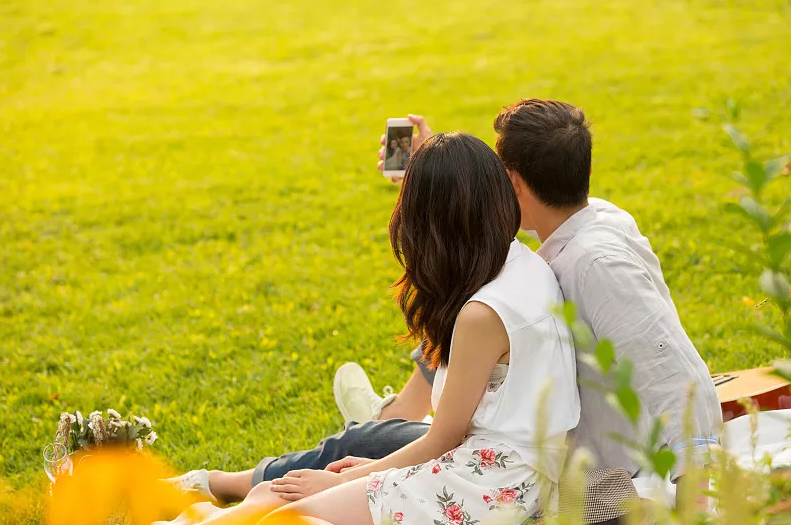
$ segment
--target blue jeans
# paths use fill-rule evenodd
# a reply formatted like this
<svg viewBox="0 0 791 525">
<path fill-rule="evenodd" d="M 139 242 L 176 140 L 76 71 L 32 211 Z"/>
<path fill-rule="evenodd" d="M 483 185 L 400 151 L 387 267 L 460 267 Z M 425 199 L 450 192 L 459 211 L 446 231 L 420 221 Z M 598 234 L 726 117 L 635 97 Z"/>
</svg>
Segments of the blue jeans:
<svg viewBox="0 0 791 525">
<path fill-rule="evenodd" d="M 361 424 L 349 423 L 343 431 L 323 440 L 313 449 L 283 454 L 279 457 L 264 458 L 255 469 L 252 478 L 252 485 L 282 477 L 290 471 L 301 469 L 321 470 L 331 463 L 347 456 L 354 456 L 372 459 L 380 459 L 400 449 L 424 435 L 429 430 L 429 424 L 398 419 L 371 421 Z"/>
<path fill-rule="evenodd" d="M 269 457 L 262 460 L 255 469 L 252 478 L 252 485 L 282 477 L 290 471 L 301 469 L 321 470 L 331 463 L 347 456 L 353 456 L 371 459 L 380 459 L 402 448 L 422 436 L 428 431 L 429 425 L 421 422 L 413 422 L 399 419 L 372 421 L 360 424 L 352 422 L 341 432 L 323 440 L 313 449 L 283 454 L 279 457 Z M 422 346 L 418 346 L 411 354 L 411 360 L 416 363 L 426 381 L 432 386 L 435 372 L 429 369 L 422 360 Z"/>
</svg>

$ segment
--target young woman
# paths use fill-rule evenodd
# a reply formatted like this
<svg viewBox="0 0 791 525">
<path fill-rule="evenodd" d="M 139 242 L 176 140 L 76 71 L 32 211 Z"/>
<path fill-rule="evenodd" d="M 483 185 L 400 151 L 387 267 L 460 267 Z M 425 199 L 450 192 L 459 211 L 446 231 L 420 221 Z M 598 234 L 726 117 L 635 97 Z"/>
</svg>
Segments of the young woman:
<svg viewBox="0 0 791 525">
<path fill-rule="evenodd" d="M 424 342 L 424 357 L 437 368 L 432 397 L 436 416 L 427 434 L 383 459 L 366 462 L 339 474 L 326 471 L 297 471 L 271 483 L 258 484 L 239 507 L 212 513 L 206 522 L 219 525 L 260 516 L 286 500 L 298 500 L 274 512 L 289 510 L 337 525 L 379 524 L 383 523 L 464 525 L 491 520 L 499 510 L 513 512 L 515 524 L 552 504 L 565 454 L 565 434 L 577 425 L 579 411 L 574 352 L 568 332 L 552 315 L 552 306 L 564 300 L 556 280 L 548 265 L 528 248 L 514 239 L 520 225 L 520 209 L 508 175 L 497 155 L 480 140 L 465 134 L 436 134 L 415 151 L 406 171 L 403 187 L 390 223 L 391 245 L 405 271 L 398 282 L 398 299 L 410 335 Z"/>
<path fill-rule="evenodd" d="M 396 138 L 391 138 L 388 143 L 386 148 L 385 163 L 385 169 L 390 170 L 399 170 L 402 163 L 401 160 L 401 150 L 399 144 L 399 140 Z"/>
</svg>

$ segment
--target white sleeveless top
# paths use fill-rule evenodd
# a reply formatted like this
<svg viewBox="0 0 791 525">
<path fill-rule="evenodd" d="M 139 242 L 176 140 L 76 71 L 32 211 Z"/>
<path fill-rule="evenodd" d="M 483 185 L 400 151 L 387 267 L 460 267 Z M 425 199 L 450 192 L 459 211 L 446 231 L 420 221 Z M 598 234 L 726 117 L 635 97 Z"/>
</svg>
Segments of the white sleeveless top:
<svg viewBox="0 0 791 525">
<path fill-rule="evenodd" d="M 539 440 L 544 437 L 543 450 L 554 449 L 562 452 L 554 458 L 544 458 L 556 464 L 551 470 L 558 470 L 562 467 L 566 433 L 576 427 L 579 420 L 580 405 L 576 377 L 576 362 L 572 337 L 567 327 L 553 315 L 553 306 L 563 303 L 563 296 L 554 274 L 544 260 L 526 246 L 515 239 L 511 244 L 504 268 L 497 277 L 474 294 L 469 301 L 485 303 L 497 313 L 504 325 L 510 341 L 509 366 L 497 365 L 493 371 L 493 376 L 473 416 L 468 435 L 486 437 L 522 450 L 528 456 L 536 454 Z M 432 404 L 436 409 L 445 381 L 447 369 L 442 366 L 437 372 L 432 391 Z M 501 375 L 506 370 L 505 379 L 497 381 L 495 376 Z M 539 414 L 543 415 L 541 424 L 537 423 Z"/>
</svg>

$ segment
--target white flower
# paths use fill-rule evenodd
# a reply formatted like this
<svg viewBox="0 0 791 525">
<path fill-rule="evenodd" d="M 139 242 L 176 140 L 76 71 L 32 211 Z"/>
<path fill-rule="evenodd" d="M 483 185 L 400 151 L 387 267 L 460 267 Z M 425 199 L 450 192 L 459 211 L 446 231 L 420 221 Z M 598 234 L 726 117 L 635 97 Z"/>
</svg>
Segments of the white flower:
<svg viewBox="0 0 791 525">
<path fill-rule="evenodd" d="M 93 419 L 97 415 L 101 417 L 102 413 L 101 411 L 94 411 L 89 414 L 89 419 Z"/>
<path fill-rule="evenodd" d="M 156 432 L 152 431 L 146 438 L 146 443 L 150 445 L 154 443 L 157 439 L 157 435 Z"/>
<path fill-rule="evenodd" d="M 78 424 L 82 427 L 84 420 L 82 414 L 78 411 L 75 412 Z"/>
<path fill-rule="evenodd" d="M 135 416 L 134 419 L 135 423 L 142 424 L 140 425 L 144 428 L 151 428 L 151 423 L 149 419 L 145 417 L 139 417 Z"/>
<path fill-rule="evenodd" d="M 136 441 L 138 449 L 141 450 L 143 449 L 143 443 L 141 439 L 139 437 Z"/>
<path fill-rule="evenodd" d="M 110 420 L 110 425 L 114 427 L 123 427 L 128 425 L 128 421 L 114 420 Z"/>
<path fill-rule="evenodd" d="M 76 421 L 76 417 L 72 414 L 68 413 L 62 413 L 61 416 L 61 421 L 67 421 L 71 424 L 75 422 Z"/>
<path fill-rule="evenodd" d="M 111 419 L 121 419 L 121 416 L 116 410 L 108 408 L 107 411 L 108 414 Z"/>
</svg>

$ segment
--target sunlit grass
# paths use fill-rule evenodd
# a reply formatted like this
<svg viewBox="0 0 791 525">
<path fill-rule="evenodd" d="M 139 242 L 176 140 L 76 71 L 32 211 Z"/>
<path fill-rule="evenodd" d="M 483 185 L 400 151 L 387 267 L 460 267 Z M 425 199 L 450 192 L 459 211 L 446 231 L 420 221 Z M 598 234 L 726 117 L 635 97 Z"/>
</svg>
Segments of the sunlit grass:
<svg viewBox="0 0 791 525">
<path fill-rule="evenodd" d="M 658 3 L 572 1 L 508 4 L 492 1 L 419 2 L 238 2 L 125 0 L 36 2 L 7 0 L 0 5 L 0 473 L 17 488 L 41 477 L 40 451 L 54 433 L 60 411 L 114 408 L 149 416 L 161 437 L 156 448 L 179 468 L 250 469 L 264 456 L 310 445 L 342 424 L 331 396 L 331 376 L 338 363 L 356 359 L 372 372 L 377 387 L 402 385 L 411 367 L 405 351 L 392 343 L 404 327 L 386 289 L 397 277 L 385 230 L 396 192 L 374 169 L 377 142 L 386 118 L 413 112 L 426 114 L 435 130 L 463 129 L 492 142 L 491 120 L 501 105 L 529 96 L 560 98 L 582 106 L 595 124 L 593 192 L 630 210 L 658 253 L 685 326 L 703 356 L 716 371 L 768 364 L 778 351 L 739 328 L 754 312 L 742 299 L 761 300 L 755 277 L 761 269 L 747 225 L 719 210 L 733 184 L 726 177 L 739 163 L 715 126 L 692 119 L 693 107 L 716 107 L 726 95 L 743 100 L 745 128 L 765 156 L 791 150 L 791 89 L 787 58 L 791 7 L 780 1 L 733 2 L 673 1 Z"/>
</svg>

